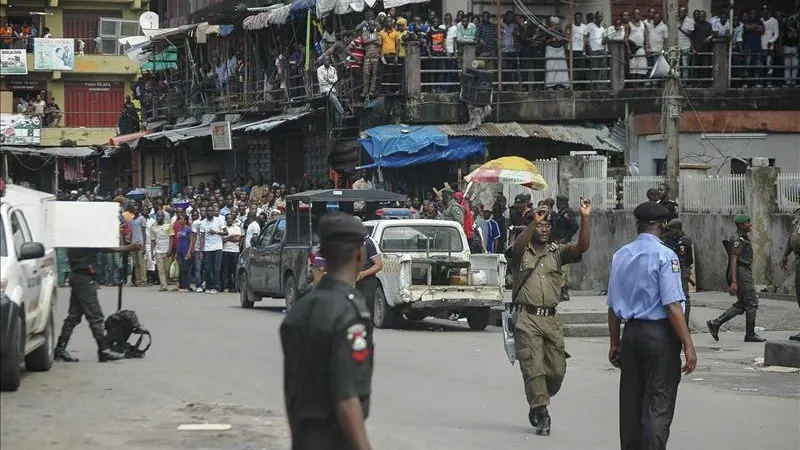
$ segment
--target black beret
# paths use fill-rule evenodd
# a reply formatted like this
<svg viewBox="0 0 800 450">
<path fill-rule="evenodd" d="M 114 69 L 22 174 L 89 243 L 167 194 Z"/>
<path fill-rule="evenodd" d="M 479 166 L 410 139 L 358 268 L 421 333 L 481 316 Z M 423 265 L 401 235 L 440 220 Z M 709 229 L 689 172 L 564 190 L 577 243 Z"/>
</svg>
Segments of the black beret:
<svg viewBox="0 0 800 450">
<path fill-rule="evenodd" d="M 525 195 L 523 194 L 517 194 L 514 199 L 514 203 L 525 203 L 526 199 Z"/>
<path fill-rule="evenodd" d="M 560 194 L 556 196 L 556 199 L 560 201 L 568 201 L 569 199 L 568 195 Z"/>
<path fill-rule="evenodd" d="M 665 222 L 669 220 L 671 216 L 670 212 L 662 205 L 648 201 L 637 206 L 634 211 L 634 216 L 638 222 L 647 222 L 652 223 Z"/>
<path fill-rule="evenodd" d="M 325 243 L 326 241 L 339 239 L 348 241 L 361 242 L 366 235 L 364 227 L 360 219 L 349 214 L 341 212 L 331 212 L 324 215 L 321 219 L 319 225 L 319 232 L 321 243 Z"/>
</svg>

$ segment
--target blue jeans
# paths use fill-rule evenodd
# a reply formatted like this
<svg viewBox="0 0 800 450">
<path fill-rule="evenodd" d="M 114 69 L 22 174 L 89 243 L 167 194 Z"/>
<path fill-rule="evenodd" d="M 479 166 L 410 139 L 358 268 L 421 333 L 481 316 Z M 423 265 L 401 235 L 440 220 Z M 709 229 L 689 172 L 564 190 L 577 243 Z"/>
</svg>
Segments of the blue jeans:
<svg viewBox="0 0 800 450">
<path fill-rule="evenodd" d="M 196 287 L 201 287 L 203 280 L 203 270 L 202 272 L 203 265 L 203 261 L 202 257 L 204 252 L 198 251 L 193 252 L 193 276 Z"/>
<path fill-rule="evenodd" d="M 204 254 L 206 289 L 214 289 L 218 291 L 221 290 L 221 274 L 222 250 L 217 250 L 215 251 L 205 251 Z"/>
<path fill-rule="evenodd" d="M 120 283 L 121 254 L 116 253 L 101 253 L 102 264 L 101 268 L 103 275 L 102 279 L 104 284 L 111 284 L 115 285 Z"/>
</svg>

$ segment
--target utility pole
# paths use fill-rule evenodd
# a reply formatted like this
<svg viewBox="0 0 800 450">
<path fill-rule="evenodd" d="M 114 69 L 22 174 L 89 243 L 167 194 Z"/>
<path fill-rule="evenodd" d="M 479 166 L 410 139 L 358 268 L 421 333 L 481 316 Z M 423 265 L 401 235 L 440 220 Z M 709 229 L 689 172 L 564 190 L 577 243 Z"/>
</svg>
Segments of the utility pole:
<svg viewBox="0 0 800 450">
<path fill-rule="evenodd" d="M 674 31 L 668 33 L 666 56 L 670 66 L 670 70 L 665 85 L 663 96 L 664 108 L 662 109 L 664 129 L 667 144 L 666 151 L 667 183 L 674 199 L 679 199 L 679 180 L 680 162 L 679 139 L 679 122 L 681 114 L 681 101 L 680 54 L 677 43 L 678 27 L 672 27 Z M 678 0 L 668 0 L 668 23 L 678 24 Z"/>
</svg>

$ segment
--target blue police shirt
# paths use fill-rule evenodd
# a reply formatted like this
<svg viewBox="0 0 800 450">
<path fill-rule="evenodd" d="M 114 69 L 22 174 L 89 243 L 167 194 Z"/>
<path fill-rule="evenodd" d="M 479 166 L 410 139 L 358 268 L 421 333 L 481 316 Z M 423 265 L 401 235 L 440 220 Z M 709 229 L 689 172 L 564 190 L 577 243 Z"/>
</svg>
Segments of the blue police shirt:
<svg viewBox="0 0 800 450">
<path fill-rule="evenodd" d="M 611 265 L 607 299 L 608 306 L 620 319 L 627 320 L 632 319 L 654 321 L 668 318 L 666 306 L 676 302 L 685 303 L 685 295 L 682 288 L 680 262 L 674 251 L 664 245 L 660 239 L 652 234 L 642 233 L 637 240 L 621 248 L 614 254 Z"/>
</svg>

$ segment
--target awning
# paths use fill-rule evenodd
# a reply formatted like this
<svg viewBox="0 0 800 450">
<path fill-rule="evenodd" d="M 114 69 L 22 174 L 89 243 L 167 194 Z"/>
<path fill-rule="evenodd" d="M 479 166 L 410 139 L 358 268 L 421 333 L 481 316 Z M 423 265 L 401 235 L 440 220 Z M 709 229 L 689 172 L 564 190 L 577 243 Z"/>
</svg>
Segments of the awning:
<svg viewBox="0 0 800 450">
<path fill-rule="evenodd" d="M 311 113 L 307 111 L 302 113 L 290 114 L 286 114 L 272 117 L 258 121 L 237 125 L 232 127 L 232 131 L 256 132 L 267 133 L 283 124 L 287 122 L 296 120 L 306 116 Z"/>
<path fill-rule="evenodd" d="M 603 150 L 613 152 L 623 152 L 622 148 L 618 146 L 609 129 L 603 125 L 595 126 L 535 124 L 522 124 L 515 122 L 505 122 L 501 123 L 484 123 L 474 129 L 464 124 L 457 124 L 437 125 L 436 127 L 450 137 L 479 137 L 483 138 L 496 137 L 508 137 L 545 139 L 587 146 L 597 150 Z"/>
<path fill-rule="evenodd" d="M 94 148 L 90 147 L 38 147 L 16 146 L 1 146 L 0 151 L 4 152 L 37 155 L 45 157 L 48 156 L 73 157 L 82 158 L 90 156 L 96 153 Z"/>
<path fill-rule="evenodd" d="M 136 147 L 137 143 L 140 138 L 152 133 L 152 130 L 146 130 L 133 133 L 117 136 L 110 138 L 109 143 L 111 146 L 115 147 L 119 146 L 123 144 L 127 144 L 132 147 Z"/>
<path fill-rule="evenodd" d="M 328 189 L 326 190 L 314 190 L 301 192 L 296 194 L 288 195 L 286 199 L 292 201 L 317 202 L 340 201 L 344 202 L 353 201 L 379 202 L 405 201 L 406 195 L 378 189 L 365 190 L 343 189 Z"/>
<path fill-rule="evenodd" d="M 163 51 L 150 57 L 148 61 L 141 66 L 141 70 L 144 72 L 157 72 L 172 69 L 177 69 L 178 53 L 176 46 L 170 46 Z"/>
<path fill-rule="evenodd" d="M 450 138 L 435 126 L 417 126 L 387 125 L 370 129 L 365 132 L 366 136 L 360 139 L 361 145 L 375 163 L 364 167 L 402 167 L 446 160 L 448 161 L 461 160 L 470 156 L 484 153 L 487 145 L 483 139 L 475 138 Z"/>
</svg>

